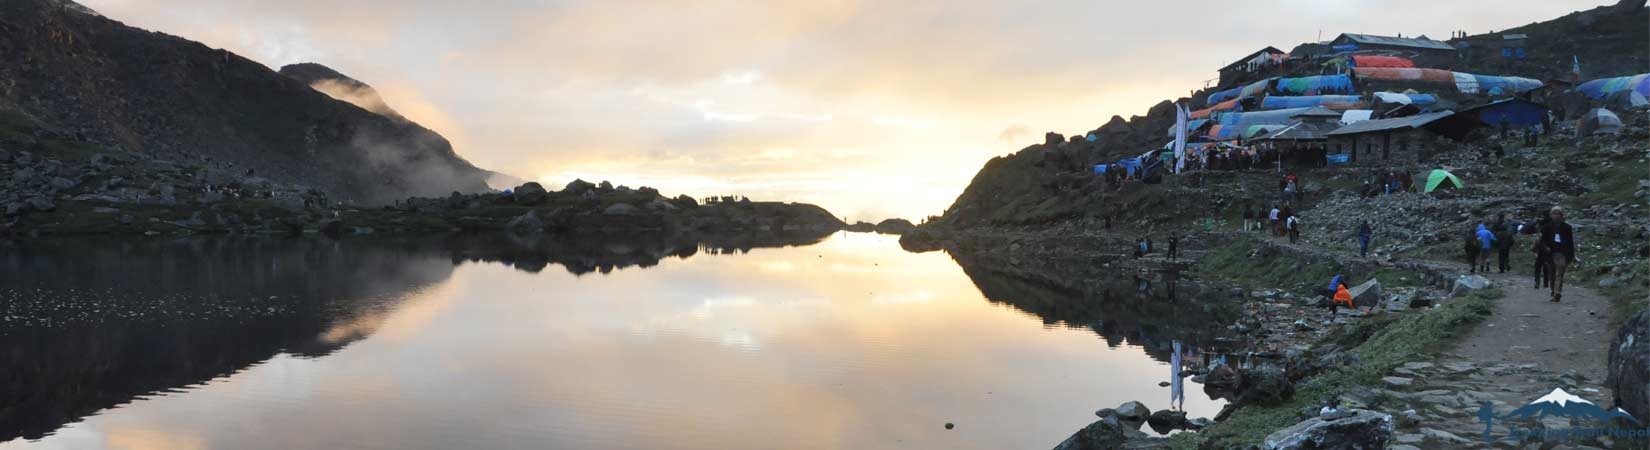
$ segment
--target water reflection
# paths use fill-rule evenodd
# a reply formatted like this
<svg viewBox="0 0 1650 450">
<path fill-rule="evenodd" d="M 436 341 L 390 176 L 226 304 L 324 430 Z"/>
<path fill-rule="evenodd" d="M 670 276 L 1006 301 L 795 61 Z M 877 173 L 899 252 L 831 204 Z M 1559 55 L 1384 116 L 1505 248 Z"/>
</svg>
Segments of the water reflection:
<svg viewBox="0 0 1650 450">
<path fill-rule="evenodd" d="M 1048 448 L 1091 420 L 1093 410 L 1137 399 L 1162 408 L 1173 338 L 1196 344 L 1205 334 L 1173 328 L 1208 316 L 1190 308 L 1140 300 L 1130 288 L 1113 293 L 1067 290 L 959 266 L 943 254 L 904 254 L 891 237 L 847 234 L 807 247 L 764 248 L 818 241 L 771 238 L 685 242 L 664 236 L 628 241 L 457 237 L 397 240 L 235 240 L 9 244 L 0 250 L 6 313 L 30 319 L 0 325 L 7 370 L 1 448 Z M 1184 402 L 1192 417 L 1211 416 L 1221 404 L 1195 395 Z"/>
</svg>

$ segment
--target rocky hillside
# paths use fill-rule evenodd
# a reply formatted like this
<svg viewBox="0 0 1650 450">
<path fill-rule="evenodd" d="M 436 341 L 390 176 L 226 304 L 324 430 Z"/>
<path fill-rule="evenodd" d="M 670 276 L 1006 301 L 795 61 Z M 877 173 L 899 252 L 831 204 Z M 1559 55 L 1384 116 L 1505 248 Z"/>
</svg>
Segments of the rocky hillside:
<svg viewBox="0 0 1650 450">
<path fill-rule="evenodd" d="M 317 187 L 337 200 L 361 203 L 383 203 L 399 198 L 485 191 L 487 174 L 458 156 L 444 138 L 411 122 L 329 97 L 304 81 L 285 76 L 246 58 L 181 38 L 130 27 L 67 2 L 52 0 L 10 0 L 0 3 L 0 51 L 8 61 L 0 67 L 0 111 L 110 152 L 139 154 L 146 158 L 208 164 L 237 172 L 250 172 L 277 182 Z M 44 154 L 52 153 L 26 134 L 11 133 L 0 148 Z"/>
<path fill-rule="evenodd" d="M 1144 115 L 1125 119 L 1116 115 L 1096 129 L 1069 138 L 1050 132 L 1043 142 L 988 161 L 937 223 L 943 226 L 1018 225 L 1048 223 L 1066 219 L 1102 215 L 1125 206 L 1112 202 L 1096 202 L 1093 196 L 1072 190 L 1093 181 L 1088 172 L 1095 163 L 1136 156 L 1163 145 L 1167 140 L 1166 132 L 1175 120 L 1172 100 L 1165 100 L 1151 107 Z M 1540 79 L 1567 78 L 1572 54 L 1583 62 L 1584 75 L 1589 79 L 1643 73 L 1650 65 L 1643 46 L 1650 38 L 1650 29 L 1644 26 L 1650 15 L 1640 0 L 1580 12 L 1487 35 L 1467 36 L 1463 41 L 1497 40 L 1502 33 L 1528 34 L 1527 59 L 1511 61 L 1486 51 L 1475 52 L 1449 65 L 1448 69 L 1485 74 L 1514 75 Z M 1173 102 L 1201 105 L 1208 94 L 1234 86 L 1214 86 Z M 1487 97 L 1475 97 L 1462 104 L 1487 101 Z M 1293 76 L 1318 74 L 1301 72 L 1285 74 Z M 1086 138 L 1090 133 L 1096 137 L 1091 143 Z"/>
</svg>

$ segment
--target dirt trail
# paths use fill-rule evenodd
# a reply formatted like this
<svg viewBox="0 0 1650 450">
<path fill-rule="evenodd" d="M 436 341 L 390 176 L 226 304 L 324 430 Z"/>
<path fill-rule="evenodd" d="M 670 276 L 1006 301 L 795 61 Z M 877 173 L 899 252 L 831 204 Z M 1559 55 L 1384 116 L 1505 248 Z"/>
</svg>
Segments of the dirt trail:
<svg viewBox="0 0 1650 450">
<path fill-rule="evenodd" d="M 1466 448 L 1607 448 L 1613 443 L 1630 449 L 1632 442 L 1584 441 L 1549 442 L 1513 441 L 1512 429 L 1590 427 L 1596 424 L 1551 417 L 1536 421 L 1507 423 L 1499 420 L 1490 428 L 1490 443 L 1484 440 L 1485 425 L 1478 413 L 1484 402 L 1491 402 L 1497 418 L 1558 388 L 1607 408 L 1612 407 L 1612 394 L 1604 385 L 1609 341 L 1615 336 L 1610 326 L 1610 301 L 1577 280 L 1573 270 L 1567 278 L 1562 302 L 1551 302 L 1548 288 L 1536 289 L 1526 260 L 1515 273 L 1485 275 L 1505 296 L 1496 301 L 1493 314 L 1449 350 L 1436 355 L 1415 355 L 1415 360 L 1395 370 L 1381 390 L 1393 401 L 1381 408 L 1395 413 L 1414 409 L 1413 424 L 1401 418 L 1395 449 Z M 1350 259 L 1344 252 L 1272 238 L 1273 243 L 1304 252 Z M 1467 274 L 1468 267 L 1461 263 L 1418 260 L 1414 262 L 1439 271 Z"/>
</svg>

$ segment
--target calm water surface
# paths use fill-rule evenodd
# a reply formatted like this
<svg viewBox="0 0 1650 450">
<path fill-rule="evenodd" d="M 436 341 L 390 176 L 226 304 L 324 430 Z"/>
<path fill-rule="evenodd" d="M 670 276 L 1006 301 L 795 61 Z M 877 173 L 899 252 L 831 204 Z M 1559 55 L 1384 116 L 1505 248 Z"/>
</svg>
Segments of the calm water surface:
<svg viewBox="0 0 1650 450">
<path fill-rule="evenodd" d="M 963 268 L 945 253 L 906 254 L 889 235 L 838 234 L 811 245 L 770 248 L 760 241 L 710 248 L 691 242 L 509 242 L 445 239 L 387 241 L 303 239 L 71 242 L 0 245 L 0 362 L 8 366 L 0 390 L 0 449 L 568 448 L 595 449 L 1045 449 L 1093 420 L 1093 410 L 1137 399 L 1158 410 L 1169 402 L 1169 330 L 1092 303 L 1106 300 Z M 1212 417 L 1221 405 L 1188 382 L 1184 407 L 1191 417 Z"/>
</svg>

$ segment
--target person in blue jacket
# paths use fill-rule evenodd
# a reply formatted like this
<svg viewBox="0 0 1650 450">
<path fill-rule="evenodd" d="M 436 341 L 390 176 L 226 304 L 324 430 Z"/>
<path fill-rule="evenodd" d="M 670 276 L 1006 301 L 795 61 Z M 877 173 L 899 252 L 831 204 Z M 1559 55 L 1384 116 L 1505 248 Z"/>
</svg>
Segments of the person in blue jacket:
<svg viewBox="0 0 1650 450">
<path fill-rule="evenodd" d="M 1479 250 L 1475 268 L 1488 274 L 1489 268 L 1488 262 L 1490 253 L 1496 240 L 1494 235 L 1482 222 L 1477 226 L 1476 237 L 1479 242 Z"/>
</svg>

